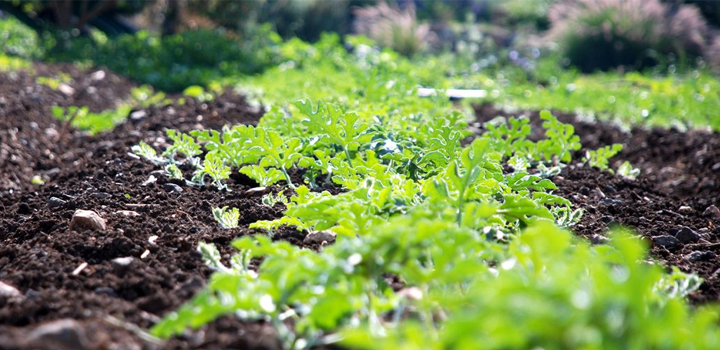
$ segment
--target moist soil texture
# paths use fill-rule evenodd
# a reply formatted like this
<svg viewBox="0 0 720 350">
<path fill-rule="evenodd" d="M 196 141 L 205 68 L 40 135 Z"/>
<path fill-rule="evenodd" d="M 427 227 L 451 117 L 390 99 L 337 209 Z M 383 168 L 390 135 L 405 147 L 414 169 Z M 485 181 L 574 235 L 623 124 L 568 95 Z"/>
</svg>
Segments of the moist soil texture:
<svg viewBox="0 0 720 350">
<path fill-rule="evenodd" d="M 221 192 L 212 187 L 195 187 L 165 177 L 159 167 L 130 153 L 130 148 L 142 140 L 160 150 L 167 146 L 165 130 L 220 129 L 223 125 L 256 124 L 263 112 L 230 90 L 205 103 L 193 99 L 131 111 L 129 118 L 113 130 L 95 136 L 67 127 L 53 118 L 51 106 L 87 106 L 95 112 L 114 108 L 128 98 L 134 83 L 101 68 L 84 71 L 69 65 L 36 65 L 33 72 L 0 73 L 0 349 L 280 349 L 274 329 L 265 322 L 245 322 L 226 316 L 204 327 L 163 342 L 149 337 L 145 330 L 186 301 L 203 287 L 211 273 L 195 250 L 198 242 L 215 243 L 226 260 L 233 252 L 228 243 L 239 236 L 264 233 L 248 229 L 249 223 L 281 217 L 285 208 L 280 204 L 268 208 L 260 200 L 265 193 L 285 191 L 282 187 L 263 188 L 235 171 L 228 183 L 233 192 Z M 698 131 L 683 133 L 675 130 L 637 129 L 627 131 L 610 124 L 586 120 L 572 114 L 559 114 L 560 120 L 574 124 L 584 147 L 592 149 L 619 142 L 626 147 L 614 160 L 629 161 L 643 172 L 633 181 L 585 166 L 575 161 L 553 179 L 560 193 L 586 212 L 574 231 L 598 244 L 606 240 L 607 229 L 617 224 L 633 228 L 652 245 L 652 255 L 662 264 L 698 274 L 706 281 L 690 298 L 697 303 L 720 300 L 720 264 L 716 254 L 720 248 L 720 214 L 713 213 L 712 206 L 720 206 L 720 177 L 712 175 L 720 170 L 720 134 Z M 241 209 L 240 228 L 229 230 L 220 228 L 211 215 L 211 207 L 231 206 Z M 483 104 L 476 107 L 477 122 L 472 127 L 481 133 L 483 123 L 497 116 L 526 115 L 539 127 L 537 112 L 504 112 Z M 80 209 L 94 211 L 107 222 L 104 230 L 69 228 L 75 211 Z M 37 76 L 52 76 L 61 72 L 70 75 L 69 88 L 55 90 L 37 83 Z M 303 246 L 304 233 L 284 228 L 273 237 Z M 46 184 L 33 185 L 31 180 L 38 175 Z M 321 251 L 319 244 L 305 248 Z"/>
</svg>

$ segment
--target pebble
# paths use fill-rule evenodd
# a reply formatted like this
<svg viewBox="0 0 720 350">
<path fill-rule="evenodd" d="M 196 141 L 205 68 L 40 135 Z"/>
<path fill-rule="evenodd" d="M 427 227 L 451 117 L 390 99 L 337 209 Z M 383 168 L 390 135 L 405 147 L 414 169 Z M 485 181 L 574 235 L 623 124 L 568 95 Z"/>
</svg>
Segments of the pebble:
<svg viewBox="0 0 720 350">
<path fill-rule="evenodd" d="M 61 207 L 67 203 L 66 201 L 56 197 L 52 197 L 48 200 L 47 205 L 47 207 L 50 209 L 58 208 Z"/>
<path fill-rule="evenodd" d="M 150 175 L 147 180 L 142 183 L 141 186 L 147 186 L 157 182 L 157 179 L 154 175 Z"/>
<path fill-rule="evenodd" d="M 715 253 L 711 251 L 692 251 L 687 257 L 688 260 L 692 262 L 705 261 L 716 259 L 717 257 Z"/>
<path fill-rule="evenodd" d="M 265 187 L 257 187 L 249 189 L 244 193 L 248 194 L 252 194 L 265 192 L 268 189 Z"/>
<path fill-rule="evenodd" d="M 58 87 L 58 91 L 59 91 L 67 96 L 71 96 L 74 95 L 75 91 L 75 89 L 68 85 L 63 83 L 60 83 Z"/>
<path fill-rule="evenodd" d="M 179 185 L 172 183 L 165 183 L 164 185 L 163 183 L 163 188 L 166 192 L 170 192 L 171 193 L 175 192 L 179 193 L 184 191 L 183 190 Z"/>
<path fill-rule="evenodd" d="M 705 211 L 703 212 L 703 216 L 708 217 L 714 219 L 720 219 L 720 209 L 718 209 L 716 205 L 712 205 L 708 207 L 707 207 Z"/>
<path fill-rule="evenodd" d="M 99 70 L 91 74 L 91 79 L 97 81 L 103 80 L 104 79 L 106 75 L 105 71 L 101 70 Z"/>
<path fill-rule="evenodd" d="M 605 244 L 609 242 L 609 238 L 606 237 L 598 234 L 594 234 L 590 237 L 590 241 L 591 243 L 596 245 L 601 244 Z"/>
<path fill-rule="evenodd" d="M 97 294 L 104 294 L 112 297 L 116 297 L 117 295 L 114 289 L 113 289 L 109 287 L 97 287 L 99 288 L 95 288 L 94 291 Z"/>
<path fill-rule="evenodd" d="M 687 206 L 681 206 L 680 208 L 679 206 L 678 212 L 685 214 L 692 213 L 693 209 L 691 207 Z"/>
<path fill-rule="evenodd" d="M 115 214 L 118 215 L 129 217 L 136 217 L 141 215 L 139 213 L 135 211 L 125 210 L 119 210 L 121 211 L 116 211 Z"/>
<path fill-rule="evenodd" d="M 119 257 L 121 258 L 116 258 L 111 260 L 114 270 L 118 273 L 123 273 L 127 271 L 130 267 L 130 265 L 134 262 L 135 258 L 133 257 Z"/>
<path fill-rule="evenodd" d="M 661 246 L 667 248 L 672 248 L 676 247 L 680 245 L 680 241 L 676 238 L 672 236 L 666 235 L 662 235 L 664 236 L 653 237 L 653 244 Z"/>
<path fill-rule="evenodd" d="M 138 110 L 140 111 L 135 111 L 131 113 L 130 114 L 130 119 L 134 121 L 138 121 L 144 119 L 147 115 L 147 113 L 143 110 Z"/>
<path fill-rule="evenodd" d="M 10 285 L 6 284 L 1 281 L 0 282 L 0 298 L 5 299 L 21 299 L 23 296 L 21 292 L 16 288 Z"/>
<path fill-rule="evenodd" d="M 82 350 L 90 348 L 89 342 L 85 333 L 80 323 L 71 319 L 60 319 L 39 326 L 29 333 L 26 340 L 26 344 L 30 347 L 39 349 L 70 350 Z"/>
<path fill-rule="evenodd" d="M 303 244 L 309 245 L 314 244 L 332 243 L 335 242 L 336 236 L 335 232 L 330 231 L 327 230 L 323 231 L 317 231 L 309 233 L 303 240 Z"/>
<path fill-rule="evenodd" d="M 601 200 L 601 203 L 607 205 L 613 206 L 618 205 L 622 205 L 623 203 L 622 201 L 614 199 L 604 198 L 606 199 Z"/>
<path fill-rule="evenodd" d="M 609 185 L 605 185 L 607 186 L 603 186 L 603 189 L 606 193 L 615 194 L 617 193 L 617 190 L 613 187 Z"/>
<path fill-rule="evenodd" d="M 110 194 L 106 192 L 96 192 L 98 193 L 94 193 L 92 196 L 97 199 L 106 199 L 111 197 L 111 194 Z"/>
<path fill-rule="evenodd" d="M 702 238 L 701 235 L 696 232 L 688 227 L 684 226 L 676 232 L 675 236 L 680 242 L 685 244 L 688 243 L 694 243 L 698 242 Z"/>
<path fill-rule="evenodd" d="M 80 209 L 76 210 L 70 223 L 69 228 L 70 230 L 85 229 L 104 231 L 106 228 L 106 221 L 95 212 L 91 210 L 84 210 Z"/>
</svg>

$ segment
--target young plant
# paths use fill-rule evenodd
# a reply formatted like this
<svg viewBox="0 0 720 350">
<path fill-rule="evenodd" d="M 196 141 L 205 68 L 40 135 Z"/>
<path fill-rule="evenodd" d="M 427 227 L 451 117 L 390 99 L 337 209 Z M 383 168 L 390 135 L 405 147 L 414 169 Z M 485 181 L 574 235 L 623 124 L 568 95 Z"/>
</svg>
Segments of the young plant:
<svg viewBox="0 0 720 350">
<path fill-rule="evenodd" d="M 268 193 L 261 198 L 261 202 L 265 205 L 269 207 L 274 207 L 277 203 L 281 203 L 286 206 L 290 203 L 289 202 L 288 198 L 282 193 L 272 194 L 274 193 Z"/>
<path fill-rule="evenodd" d="M 304 122 L 307 128 L 306 133 L 313 135 L 313 139 L 319 144 L 324 145 L 335 145 L 341 148 L 345 155 L 347 161 L 352 166 L 352 152 L 355 152 L 361 145 L 369 142 L 373 136 L 365 133 L 369 126 L 355 113 L 345 113 L 340 106 L 334 105 L 329 105 L 322 101 L 317 102 L 317 108 L 315 109 L 310 101 L 298 101 L 295 105 L 307 118 Z"/>
<path fill-rule="evenodd" d="M 641 170 L 637 168 L 634 168 L 628 161 L 624 161 L 619 167 L 617 171 L 617 174 L 625 178 L 632 179 L 636 179 L 639 174 L 640 174 Z"/>
<path fill-rule="evenodd" d="M 172 163 L 165 166 L 165 170 L 171 180 L 172 179 L 183 180 L 184 178 L 183 174 L 181 170 L 176 164 Z"/>
<path fill-rule="evenodd" d="M 131 151 L 135 154 L 144 158 L 148 160 L 157 165 L 166 163 L 166 159 L 157 155 L 157 151 L 149 145 L 143 141 L 140 141 L 139 144 L 131 147 Z"/>
<path fill-rule="evenodd" d="M 226 185 L 221 181 L 229 178 L 231 171 L 229 167 L 225 165 L 221 159 L 212 155 L 208 155 L 202 163 L 202 167 L 196 171 L 193 177 L 193 181 L 201 185 L 204 185 L 204 180 L 205 176 L 209 176 L 213 179 L 213 184 L 220 190 L 228 189 Z"/>
<path fill-rule="evenodd" d="M 189 160 L 191 165 L 196 166 L 199 160 L 195 156 L 199 155 L 202 153 L 199 145 L 196 143 L 194 138 L 187 134 L 183 133 L 178 133 L 176 130 L 170 129 L 166 131 L 167 136 L 174 142 L 163 153 L 164 156 L 168 156 L 171 162 L 175 162 L 175 156 L 179 154 L 185 156 Z"/>
<path fill-rule="evenodd" d="M 591 150 L 586 152 L 586 156 L 583 158 L 583 162 L 586 162 L 589 166 L 594 167 L 600 170 L 609 172 L 614 174 L 614 171 L 610 168 L 609 163 L 609 159 L 613 157 L 619 153 L 623 149 L 623 145 L 619 144 L 615 144 L 611 146 L 606 146 L 597 150 Z"/>
<path fill-rule="evenodd" d="M 229 210 L 227 206 L 220 208 L 218 207 L 212 208 L 212 212 L 215 219 L 224 229 L 230 229 L 237 228 L 238 226 L 240 215 L 238 208 L 233 208 Z"/>
<path fill-rule="evenodd" d="M 538 155 L 542 155 L 547 161 L 552 161 L 554 165 L 558 161 L 569 163 L 572 159 L 572 152 L 581 149 L 580 137 L 574 134 L 574 126 L 562 123 L 547 110 L 540 111 L 540 118 L 544 120 L 543 127 L 545 130 L 546 139 L 537 142 L 536 151 Z"/>
</svg>

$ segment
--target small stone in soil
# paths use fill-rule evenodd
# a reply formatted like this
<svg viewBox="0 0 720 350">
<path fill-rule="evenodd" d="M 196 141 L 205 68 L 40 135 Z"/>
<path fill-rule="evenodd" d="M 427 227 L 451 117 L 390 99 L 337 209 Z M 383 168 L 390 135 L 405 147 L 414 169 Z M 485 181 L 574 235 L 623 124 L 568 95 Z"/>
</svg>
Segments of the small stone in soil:
<svg viewBox="0 0 720 350">
<path fill-rule="evenodd" d="M 94 292 L 98 294 L 104 294 L 113 297 L 117 296 L 116 292 L 111 288 L 107 287 L 99 287 L 94 289 Z"/>
<path fill-rule="evenodd" d="M 696 232 L 690 228 L 685 226 L 684 225 L 681 229 L 676 232 L 675 237 L 676 238 L 682 243 L 686 244 L 687 243 L 695 243 L 699 241 L 702 237 Z"/>
<path fill-rule="evenodd" d="M 69 226 L 69 230 L 86 229 L 104 231 L 106 228 L 106 221 L 95 212 L 91 210 L 76 210 Z"/>
<path fill-rule="evenodd" d="M 591 243 L 596 245 L 601 244 L 606 244 L 610 240 L 606 237 L 598 234 L 594 234 L 590 237 L 590 241 Z"/>
<path fill-rule="evenodd" d="M 94 193 L 92 196 L 97 199 L 106 199 L 111 197 L 111 194 L 104 192 L 96 192 L 98 193 Z"/>
<path fill-rule="evenodd" d="M 322 242 L 331 243 L 335 241 L 336 235 L 334 232 L 325 230 L 327 231 L 317 231 L 309 233 L 304 239 L 303 243 L 307 245 L 316 244 L 322 244 Z"/>
<path fill-rule="evenodd" d="M 712 205 L 708 207 L 707 207 L 705 211 L 703 212 L 703 216 L 708 217 L 714 219 L 720 219 L 720 209 L 718 209 L 716 205 Z"/>
<path fill-rule="evenodd" d="M 135 259 L 136 258 L 130 257 L 119 257 L 121 258 L 116 258 L 111 261 L 116 272 L 121 273 L 127 271 Z"/>
<path fill-rule="evenodd" d="M 711 251 L 692 251 L 687 257 L 688 260 L 692 262 L 705 261 L 713 260 L 717 257 L 715 253 Z"/>
<path fill-rule="evenodd" d="M 268 189 L 265 187 L 257 187 L 249 189 L 245 192 L 245 193 L 249 195 L 252 194 L 265 192 Z"/>
<path fill-rule="evenodd" d="M 147 186 L 156 182 L 157 182 L 157 178 L 155 176 L 151 175 L 150 175 L 147 180 L 142 183 L 141 186 Z"/>
<path fill-rule="evenodd" d="M 115 214 L 128 217 L 133 217 L 140 216 L 140 214 L 138 212 L 126 210 L 119 210 L 121 211 L 116 211 Z"/>
<path fill-rule="evenodd" d="M 613 206 L 618 205 L 622 205 L 623 203 L 622 201 L 613 199 L 606 198 L 602 200 L 601 199 L 601 203 L 607 205 Z"/>
<path fill-rule="evenodd" d="M 22 297 L 22 293 L 16 288 L 10 285 L 4 283 L 0 281 L 0 298 L 5 299 L 21 299 Z"/>
<path fill-rule="evenodd" d="M 687 214 L 692 212 L 693 211 L 691 207 L 687 206 L 681 206 L 678 210 L 679 213 L 682 213 Z"/>
<path fill-rule="evenodd" d="M 672 236 L 666 235 L 662 235 L 664 236 L 653 237 L 653 240 L 652 238 L 654 244 L 660 246 L 667 248 L 674 248 L 680 245 L 680 241 L 676 238 Z"/>
<path fill-rule="evenodd" d="M 82 327 L 77 321 L 69 319 L 62 319 L 41 325 L 34 329 L 28 336 L 25 343 L 30 347 L 39 349 L 78 350 L 89 349 L 88 339 Z"/>
<path fill-rule="evenodd" d="M 47 205 L 47 207 L 50 209 L 61 207 L 68 202 L 66 202 L 66 201 L 56 197 L 52 197 L 48 200 Z"/>
<path fill-rule="evenodd" d="M 164 184 L 163 185 L 163 189 L 167 192 L 171 193 L 175 192 L 179 193 L 184 191 L 183 190 L 179 185 L 172 183 L 166 183 Z"/>
<path fill-rule="evenodd" d="M 130 114 L 130 119 L 134 121 L 138 121 L 146 117 L 147 115 L 147 113 L 143 110 L 138 110 L 140 111 L 135 111 Z"/>
</svg>

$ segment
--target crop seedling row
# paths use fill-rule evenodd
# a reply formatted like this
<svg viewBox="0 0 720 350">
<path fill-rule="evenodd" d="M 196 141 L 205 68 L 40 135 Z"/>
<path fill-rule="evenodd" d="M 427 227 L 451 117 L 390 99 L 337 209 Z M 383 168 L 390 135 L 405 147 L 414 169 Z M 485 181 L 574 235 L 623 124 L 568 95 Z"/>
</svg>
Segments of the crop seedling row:
<svg viewBox="0 0 720 350">
<path fill-rule="evenodd" d="M 254 222 L 248 227 L 265 229 L 270 234 L 281 226 L 292 226 L 305 233 L 328 230 L 338 234 L 337 242 L 318 253 L 259 235 L 237 239 L 232 245 L 238 251 L 225 266 L 213 244 L 201 244 L 198 249 L 215 271 L 207 287 L 192 300 L 165 318 L 151 330 L 157 336 L 166 337 L 199 327 L 223 315 L 233 314 L 246 320 L 265 320 L 274 325 L 285 348 L 302 349 L 333 342 L 356 348 L 463 348 L 483 339 L 486 348 L 530 348 L 564 344 L 570 348 L 674 347 L 689 343 L 698 349 L 718 341 L 717 313 L 712 307 L 691 311 L 683 298 L 699 286 L 697 277 L 676 271 L 669 275 L 642 261 L 646 250 L 626 232 L 616 232 L 609 245 L 591 246 L 558 227 L 571 227 L 583 214 L 566 199 L 551 193 L 557 188 L 550 179 L 567 165 L 581 145 L 572 128 L 543 111 L 544 140 L 529 141 L 530 127 L 526 120 L 514 118 L 486 125 L 486 131 L 466 145 L 467 124 L 461 114 L 441 107 L 442 115 L 420 114 L 407 115 L 387 101 L 403 95 L 408 110 L 425 104 L 402 87 L 388 88 L 384 95 L 367 98 L 388 104 L 385 115 L 332 103 L 301 101 L 284 110 L 273 108 L 258 126 L 229 126 L 220 131 L 198 131 L 174 138 L 172 147 L 181 157 L 165 152 L 160 164 L 188 163 L 211 178 L 219 190 L 233 190 L 224 181 L 231 171 L 239 171 L 264 186 L 279 183 L 295 190 L 289 201 L 272 195 L 262 199 L 267 206 L 282 201 L 287 208 L 282 219 Z M 608 169 L 607 159 L 619 150 L 613 147 L 588 153 L 587 165 Z M 215 208 L 212 213 L 224 228 L 236 224 L 237 209 Z M 304 183 L 293 183 L 288 171 L 301 168 Z M 389 275 L 400 277 L 403 287 L 395 290 L 385 279 Z M 249 267 L 253 257 L 265 258 L 257 271 Z M 137 153 L 157 161 L 155 154 L 137 147 Z M 322 189 L 327 185 L 342 188 L 336 195 Z M 694 330 L 658 333 L 668 327 Z M 204 148 L 204 159 L 191 158 L 202 153 L 196 146 Z M 197 175 L 189 183 L 203 185 Z"/>
</svg>

